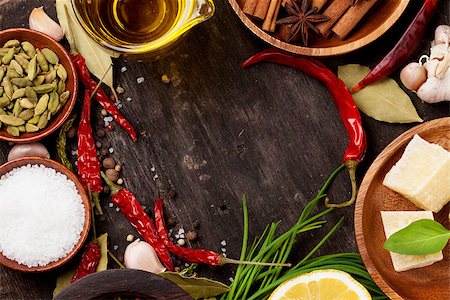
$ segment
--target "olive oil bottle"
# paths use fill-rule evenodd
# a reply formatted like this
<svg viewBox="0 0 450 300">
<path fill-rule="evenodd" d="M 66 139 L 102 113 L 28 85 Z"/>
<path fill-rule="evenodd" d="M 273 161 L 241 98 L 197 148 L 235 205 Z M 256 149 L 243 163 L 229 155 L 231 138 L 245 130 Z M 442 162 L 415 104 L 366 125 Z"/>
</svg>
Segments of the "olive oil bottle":
<svg viewBox="0 0 450 300">
<path fill-rule="evenodd" d="M 82 19 L 87 20 L 91 23 L 89 27 L 93 29 L 104 41 L 113 45 L 140 45 L 154 41 L 161 37 L 172 29 L 179 17 L 179 11 L 183 0 L 74 0 L 75 6 Z"/>
</svg>

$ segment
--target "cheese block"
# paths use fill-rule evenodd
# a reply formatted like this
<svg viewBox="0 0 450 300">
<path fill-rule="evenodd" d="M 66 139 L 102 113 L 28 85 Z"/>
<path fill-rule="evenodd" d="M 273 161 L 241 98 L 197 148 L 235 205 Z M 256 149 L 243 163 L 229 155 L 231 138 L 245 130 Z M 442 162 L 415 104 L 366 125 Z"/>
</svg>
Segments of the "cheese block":
<svg viewBox="0 0 450 300">
<path fill-rule="evenodd" d="M 422 219 L 430 219 L 434 220 L 433 213 L 430 211 L 381 211 L 381 215 L 385 233 L 387 239 L 396 232 L 404 228 L 415 221 Z M 407 255 L 390 252 L 392 261 L 395 271 L 399 272 L 430 265 L 443 259 L 442 251 L 437 253 L 425 255 Z"/>
<path fill-rule="evenodd" d="M 402 157 L 392 168 L 386 175 L 383 182 L 384 185 L 406 197 L 417 206 L 425 210 L 430 210 L 434 212 L 441 210 L 444 205 L 450 201 L 450 153 L 442 147 L 435 144 L 429 143 L 416 134 L 407 146 Z"/>
</svg>

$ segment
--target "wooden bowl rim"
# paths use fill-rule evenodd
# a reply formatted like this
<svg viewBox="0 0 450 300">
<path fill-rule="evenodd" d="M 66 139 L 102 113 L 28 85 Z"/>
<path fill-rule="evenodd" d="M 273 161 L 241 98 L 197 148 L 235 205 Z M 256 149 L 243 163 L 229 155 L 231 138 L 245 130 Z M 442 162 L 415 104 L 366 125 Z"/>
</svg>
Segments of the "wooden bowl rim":
<svg viewBox="0 0 450 300">
<path fill-rule="evenodd" d="M 35 133 L 27 133 L 30 135 L 26 137 L 14 137 L 10 135 L 4 135 L 0 130 L 0 140 L 8 141 L 15 143 L 29 143 L 41 140 L 54 132 L 67 120 L 71 113 L 75 105 L 77 97 L 78 91 L 78 76 L 74 65 L 72 61 L 70 56 L 64 47 L 58 42 L 48 35 L 41 32 L 26 28 L 11 28 L 0 31 L 0 36 L 6 34 L 14 33 L 23 32 L 27 34 L 34 34 L 40 36 L 44 40 L 43 44 L 52 45 L 59 49 L 63 53 L 65 61 L 67 60 L 71 70 L 67 70 L 73 77 L 73 90 L 69 92 L 71 92 L 70 98 L 64 106 L 69 106 L 67 110 L 63 115 L 63 110 L 61 110 L 62 117 L 55 123 L 49 123 L 49 126 Z"/>
<path fill-rule="evenodd" d="M 390 157 L 386 155 L 397 150 L 405 145 L 415 134 L 419 134 L 423 131 L 423 127 L 442 125 L 450 126 L 450 117 L 445 117 L 428 121 L 418 125 L 408 130 L 400 135 L 391 142 L 384 149 L 376 158 L 367 171 L 360 186 L 360 191 L 357 196 L 354 215 L 354 227 L 357 245 L 363 261 L 369 273 L 375 282 L 388 297 L 392 299 L 404 299 L 399 295 L 398 295 L 384 279 L 376 268 L 367 250 L 363 229 L 363 212 L 365 203 L 365 199 L 368 191 L 368 187 L 377 173 L 378 172 L 370 172 L 373 170 L 378 171 L 380 166 Z"/>
<path fill-rule="evenodd" d="M 267 33 L 257 26 L 242 10 L 236 0 L 227 0 L 239 18 L 244 24 L 249 29 L 257 36 L 272 46 L 291 53 L 309 56 L 334 56 L 349 53 L 368 45 L 380 37 L 396 23 L 405 10 L 411 0 L 400 0 L 400 3 L 390 17 L 385 20 L 378 28 L 367 35 L 359 39 L 342 45 L 330 47 L 306 47 L 288 43 L 280 40 Z"/>
<path fill-rule="evenodd" d="M 52 270 L 59 267 L 67 262 L 77 254 L 82 247 L 88 236 L 91 225 L 91 207 L 89 198 L 83 186 L 74 173 L 58 162 L 51 159 L 31 156 L 29 157 L 23 157 L 6 163 L 0 166 L 0 177 L 9 172 L 2 173 L 6 167 L 12 166 L 11 170 L 20 167 L 30 164 L 31 165 L 42 164 L 48 168 L 51 168 L 60 173 L 66 176 L 69 180 L 73 181 L 82 200 L 84 208 L 85 215 L 83 228 L 78 241 L 74 248 L 64 257 L 56 261 L 50 263 L 44 266 L 32 267 L 31 268 L 25 265 L 20 264 L 4 256 L 0 250 L 0 256 L 5 259 L 6 263 L 0 260 L 0 264 L 11 269 L 26 272 L 42 272 Z"/>
</svg>

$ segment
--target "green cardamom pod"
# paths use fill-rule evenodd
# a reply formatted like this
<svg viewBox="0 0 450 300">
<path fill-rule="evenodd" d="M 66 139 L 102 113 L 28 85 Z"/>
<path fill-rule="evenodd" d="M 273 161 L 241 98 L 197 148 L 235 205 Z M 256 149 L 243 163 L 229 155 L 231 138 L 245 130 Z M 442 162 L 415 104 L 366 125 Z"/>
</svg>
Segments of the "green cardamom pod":
<svg viewBox="0 0 450 300">
<path fill-rule="evenodd" d="M 28 62 L 31 57 L 29 57 L 26 53 L 20 52 L 18 53 L 16 53 L 15 56 L 16 58 L 16 56 L 19 57 L 26 59 Z"/>
<path fill-rule="evenodd" d="M 48 119 L 49 113 L 50 112 L 46 111 L 40 116 L 37 126 L 40 129 L 42 129 L 46 127 L 48 123 Z"/>
<path fill-rule="evenodd" d="M 59 59 L 55 52 L 47 48 L 45 48 L 41 50 L 42 53 L 48 62 L 55 65 L 58 64 L 59 60 Z"/>
<path fill-rule="evenodd" d="M 0 82 L 2 81 L 4 76 L 6 73 L 6 68 L 2 66 L 1 68 L 0 66 Z"/>
<path fill-rule="evenodd" d="M 27 76 L 29 80 L 33 81 L 36 77 L 38 75 L 37 62 L 37 56 L 34 56 L 30 61 L 27 68 Z"/>
<path fill-rule="evenodd" d="M 34 84 L 31 81 L 26 78 L 13 78 L 10 80 L 12 84 L 20 88 L 30 87 Z"/>
<path fill-rule="evenodd" d="M 33 80 L 33 84 L 36 86 L 42 85 L 43 84 L 45 79 L 45 75 L 39 75 Z"/>
<path fill-rule="evenodd" d="M 35 107 L 35 106 L 31 101 L 26 98 L 23 98 L 18 100 L 21 107 L 25 109 L 31 109 Z"/>
<path fill-rule="evenodd" d="M 9 49 L 10 48 L 0 48 L 0 56 L 2 57 L 8 53 Z"/>
<path fill-rule="evenodd" d="M 60 94 L 59 98 L 61 105 L 64 105 L 66 103 L 70 96 L 70 91 L 66 90 L 68 91 L 66 91 L 61 94 Z"/>
<path fill-rule="evenodd" d="M 3 85 L 2 87 L 0 84 L 0 97 L 3 95 L 4 91 Z"/>
<path fill-rule="evenodd" d="M 40 118 L 40 115 L 37 115 L 33 116 L 29 121 L 28 119 L 28 123 L 35 125 L 37 124 Z"/>
<path fill-rule="evenodd" d="M 49 71 L 49 67 L 48 62 L 45 57 L 39 49 L 36 53 L 37 61 L 40 67 L 43 72 L 47 72 Z"/>
<path fill-rule="evenodd" d="M 62 94 L 66 89 L 66 86 L 64 81 L 63 80 L 59 80 L 57 86 L 57 92 L 58 94 Z"/>
<path fill-rule="evenodd" d="M 18 73 L 17 73 L 15 69 L 10 66 L 9 65 L 7 71 L 6 76 L 10 79 L 16 78 L 20 78 L 23 76 Z"/>
<path fill-rule="evenodd" d="M 47 72 L 51 72 L 55 70 L 55 69 L 54 65 L 50 64 L 49 65 L 49 71 Z"/>
<path fill-rule="evenodd" d="M 57 74 L 61 80 L 65 82 L 67 79 L 68 75 L 66 70 L 62 64 L 59 64 L 57 68 Z"/>
<path fill-rule="evenodd" d="M 51 114 L 55 114 L 57 110 L 59 103 L 58 94 L 54 91 L 53 90 L 50 94 L 49 98 L 48 109 L 49 110 Z"/>
<path fill-rule="evenodd" d="M 50 83 L 55 80 L 57 75 L 57 71 L 55 70 L 51 71 L 49 71 L 45 77 L 45 78 L 44 82 L 46 83 Z"/>
<path fill-rule="evenodd" d="M 21 46 L 25 53 L 30 57 L 34 57 L 36 54 L 36 50 L 34 46 L 29 42 L 27 41 L 25 41 L 21 43 Z"/>
<path fill-rule="evenodd" d="M 20 42 L 19 41 L 14 39 L 15 40 L 8 40 L 3 46 L 3 48 L 7 48 L 19 46 L 20 44 Z"/>
<path fill-rule="evenodd" d="M 18 127 L 12 126 L 7 126 L 6 131 L 11 135 L 17 137 L 20 135 L 20 131 L 19 131 Z"/>
<path fill-rule="evenodd" d="M 25 121 L 17 117 L 9 115 L 0 115 L 0 121 L 5 124 L 7 125 L 14 126 L 19 126 L 24 124 L 25 122 Z"/>
<path fill-rule="evenodd" d="M 6 65 L 10 63 L 10 62 L 13 58 L 15 53 L 15 49 L 14 48 L 10 48 L 7 54 L 3 56 L 2 61 L 2 63 Z"/>
<path fill-rule="evenodd" d="M 29 62 L 27 59 L 19 55 L 15 55 L 14 58 L 19 64 L 22 68 L 22 69 L 26 70 L 28 66 Z"/>
<path fill-rule="evenodd" d="M 15 99 L 26 97 L 25 96 L 25 88 L 20 88 L 22 89 L 19 89 L 15 91 L 14 92 L 12 96 L 13 101 Z"/>
<path fill-rule="evenodd" d="M 18 118 L 23 119 L 21 120 L 27 121 L 31 119 L 34 115 L 34 110 L 32 109 L 27 109 L 23 111 L 19 114 Z"/>
<path fill-rule="evenodd" d="M 14 104 L 12 111 L 13 116 L 18 117 L 18 116 L 23 110 L 22 106 L 20 105 L 20 101 L 16 101 Z"/>
<path fill-rule="evenodd" d="M 33 90 L 38 94 L 43 94 L 48 93 L 55 89 L 55 86 L 52 84 L 44 84 L 37 86 L 33 87 Z"/>
<path fill-rule="evenodd" d="M 25 97 L 29 99 L 32 103 L 37 104 L 38 100 L 38 98 L 36 92 L 29 86 L 28 85 L 25 89 Z"/>
<path fill-rule="evenodd" d="M 16 127 L 20 130 L 18 131 L 22 133 L 25 132 L 26 132 L 25 126 L 23 125 Z"/>
<path fill-rule="evenodd" d="M 14 91 L 13 88 L 13 86 L 9 78 L 8 77 L 4 77 L 2 81 L 2 85 L 4 88 L 4 92 L 9 99 L 11 99 Z"/>
<path fill-rule="evenodd" d="M 44 94 L 39 100 L 35 108 L 34 115 L 39 115 L 43 114 L 46 110 L 48 105 L 49 100 L 49 96 L 48 94 Z"/>
<path fill-rule="evenodd" d="M 21 65 L 14 59 L 13 58 L 10 62 L 10 66 L 13 68 L 14 68 L 15 71 L 21 75 L 23 75 L 24 70 L 23 69 Z"/>
<path fill-rule="evenodd" d="M 6 113 L 0 106 L 0 115 L 6 115 Z"/>
<path fill-rule="evenodd" d="M 30 123 L 26 123 L 25 126 L 25 128 L 26 132 L 31 133 L 39 131 L 39 127 L 36 126 Z"/>
</svg>

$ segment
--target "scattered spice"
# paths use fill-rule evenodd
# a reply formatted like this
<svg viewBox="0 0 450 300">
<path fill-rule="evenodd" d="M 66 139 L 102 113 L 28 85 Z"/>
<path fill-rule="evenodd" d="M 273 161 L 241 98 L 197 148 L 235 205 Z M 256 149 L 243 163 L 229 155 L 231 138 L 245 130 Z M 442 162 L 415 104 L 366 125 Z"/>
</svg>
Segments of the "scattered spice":
<svg viewBox="0 0 450 300">
<path fill-rule="evenodd" d="M 130 234 L 128 235 L 127 235 L 126 239 L 128 242 L 132 242 L 134 239 L 134 235 Z"/>
<path fill-rule="evenodd" d="M 123 94 L 125 92 L 124 88 L 119 85 L 120 86 L 117 86 L 116 90 L 118 94 Z"/>
<path fill-rule="evenodd" d="M 124 179 L 120 178 L 117 180 L 117 184 L 120 185 L 122 185 L 124 181 L 122 180 Z"/>
<path fill-rule="evenodd" d="M 138 77 L 140 78 L 136 78 L 138 79 L 136 80 L 138 84 L 140 84 L 144 82 L 145 81 L 144 77 Z"/>
<path fill-rule="evenodd" d="M 119 178 L 119 174 L 116 170 L 112 169 L 107 169 L 105 173 L 108 179 L 112 181 L 113 182 L 117 182 L 117 181 Z"/>
<path fill-rule="evenodd" d="M 110 169 L 115 168 L 116 163 L 114 159 L 110 157 L 108 157 L 103 160 L 102 164 L 105 169 Z"/>
<path fill-rule="evenodd" d="M 167 75 L 166 74 L 162 75 L 161 79 L 163 83 L 167 84 L 171 82 L 171 78 Z"/>
<path fill-rule="evenodd" d="M 190 230 L 192 231 L 188 231 L 186 235 L 187 239 L 190 241 L 196 241 L 198 237 L 198 233 L 196 231 Z"/>
<path fill-rule="evenodd" d="M 114 168 L 117 172 L 120 172 L 122 168 L 121 165 L 117 164 Z"/>
<path fill-rule="evenodd" d="M 76 133 L 76 129 L 72 130 L 74 128 L 73 125 L 76 115 L 74 114 L 64 123 L 60 130 L 56 143 L 57 153 L 60 160 L 62 164 L 70 170 L 73 171 L 73 167 L 72 164 L 69 159 L 68 159 L 66 150 L 67 144 L 67 137 L 70 137 L 69 134 L 71 131 Z M 76 136 L 74 134 L 74 136 L 72 138 Z"/>
<path fill-rule="evenodd" d="M 108 115 L 108 111 L 107 113 L 106 109 L 101 109 L 100 113 L 101 113 L 102 116 L 107 116 Z"/>
<path fill-rule="evenodd" d="M 96 133 L 98 137 L 105 137 L 106 134 L 104 129 L 98 129 Z"/>
<path fill-rule="evenodd" d="M 182 239 L 178 239 L 177 242 L 177 244 L 180 246 L 184 246 L 186 244 L 185 240 L 181 238 Z"/>
</svg>

